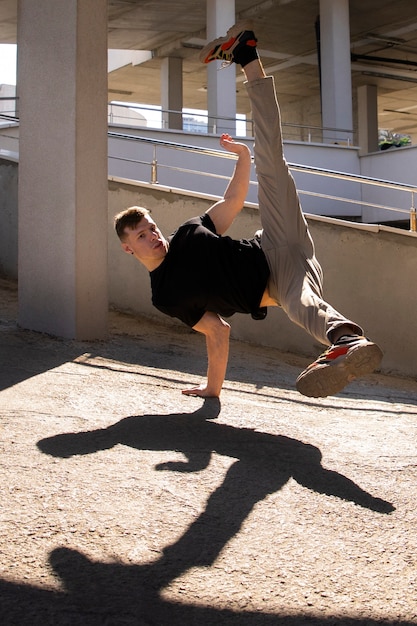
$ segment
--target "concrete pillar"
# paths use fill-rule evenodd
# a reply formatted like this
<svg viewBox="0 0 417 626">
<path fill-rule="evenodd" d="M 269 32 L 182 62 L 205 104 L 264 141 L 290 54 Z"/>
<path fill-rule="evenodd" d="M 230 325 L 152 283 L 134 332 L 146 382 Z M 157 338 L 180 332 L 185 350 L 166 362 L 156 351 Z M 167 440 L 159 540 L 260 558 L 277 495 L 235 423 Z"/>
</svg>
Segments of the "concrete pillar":
<svg viewBox="0 0 417 626">
<path fill-rule="evenodd" d="M 220 62 L 211 62 L 207 68 L 207 101 L 209 124 L 208 131 L 216 133 L 229 132 L 233 137 L 236 133 L 236 66 L 233 64 L 229 67 L 219 71 Z M 226 34 L 227 29 L 235 23 L 235 0 L 207 0 L 207 41 Z"/>
<path fill-rule="evenodd" d="M 18 0 L 18 45 L 19 51 L 18 78 L 20 102 L 20 148 L 18 201 L 19 209 L 18 244 L 19 324 L 25 328 L 80 340 L 102 338 L 106 335 L 108 302 L 107 287 L 107 0 Z"/>
<path fill-rule="evenodd" d="M 360 148 L 360 154 L 365 154 L 370 152 L 374 152 L 378 150 L 378 120 L 377 97 L 377 85 L 363 85 L 358 88 L 358 141 Z"/>
<path fill-rule="evenodd" d="M 322 125 L 329 128 L 346 129 L 341 132 L 324 131 L 324 140 L 335 142 L 353 141 L 353 133 L 349 132 L 353 127 L 351 68 L 349 9 L 349 0 L 320 0 L 320 38 L 322 101 Z"/>
<path fill-rule="evenodd" d="M 182 72 L 183 63 L 181 58 L 167 57 L 162 60 L 161 71 L 161 105 L 163 110 L 162 119 L 164 128 L 182 130 L 183 126 L 182 121 L 183 93 Z"/>
</svg>

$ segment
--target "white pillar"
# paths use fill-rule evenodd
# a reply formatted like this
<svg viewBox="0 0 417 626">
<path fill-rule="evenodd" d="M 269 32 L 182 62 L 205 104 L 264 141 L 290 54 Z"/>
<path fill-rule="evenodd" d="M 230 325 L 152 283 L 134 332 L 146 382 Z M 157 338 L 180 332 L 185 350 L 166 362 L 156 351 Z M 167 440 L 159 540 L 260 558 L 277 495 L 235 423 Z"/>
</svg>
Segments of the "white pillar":
<svg viewBox="0 0 417 626">
<path fill-rule="evenodd" d="M 236 132 L 236 67 L 233 63 L 229 68 L 219 70 L 221 63 L 216 61 L 209 64 L 207 68 L 207 102 L 209 122 L 209 132 L 219 133 L 227 132 L 234 136 Z M 220 36 L 224 36 L 228 28 L 235 23 L 235 0 L 207 0 L 207 40 L 209 41 Z"/>
<path fill-rule="evenodd" d="M 18 76 L 20 103 L 20 146 L 18 202 L 19 210 L 18 244 L 19 324 L 26 328 L 69 338 L 92 339 L 104 337 L 106 333 L 108 304 L 107 285 L 107 0 L 36 0 L 18 0 Z"/>
<path fill-rule="evenodd" d="M 377 99 L 377 85 L 363 85 L 358 88 L 358 137 L 360 149 L 360 154 L 364 154 L 378 150 L 378 122 Z"/>
<path fill-rule="evenodd" d="M 167 57 L 162 60 L 161 71 L 161 104 L 163 111 L 162 115 L 163 127 L 173 129 L 182 130 L 183 85 L 182 80 L 182 68 L 183 64 L 181 58 Z"/>
<path fill-rule="evenodd" d="M 320 0 L 320 40 L 322 104 L 322 123 L 324 127 L 349 130 L 353 129 L 352 96 L 349 9 L 349 0 Z M 324 140 L 331 141 L 352 141 L 352 132 L 336 132 L 324 131 Z"/>
</svg>

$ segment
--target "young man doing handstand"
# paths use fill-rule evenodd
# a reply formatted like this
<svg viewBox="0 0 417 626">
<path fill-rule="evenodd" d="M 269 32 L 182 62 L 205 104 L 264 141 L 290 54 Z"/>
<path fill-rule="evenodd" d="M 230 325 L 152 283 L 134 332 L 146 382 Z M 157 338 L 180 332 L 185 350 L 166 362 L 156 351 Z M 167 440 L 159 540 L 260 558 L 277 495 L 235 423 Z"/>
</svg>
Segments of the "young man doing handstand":
<svg viewBox="0 0 417 626">
<path fill-rule="evenodd" d="M 262 231 L 261 235 L 248 240 L 234 240 L 224 234 L 243 207 L 249 184 L 251 157 L 248 147 L 225 134 L 220 139 L 220 146 L 238 156 L 234 173 L 223 198 L 207 210 L 205 214 L 187 221 L 168 239 L 164 237 L 146 209 L 134 206 L 115 216 L 115 226 L 124 251 L 134 255 L 150 272 L 153 305 L 164 313 L 176 317 L 206 337 L 208 359 L 207 380 L 200 385 L 183 390 L 183 394 L 218 398 L 224 381 L 228 358 L 230 326 L 223 318 L 238 312 L 250 314 L 256 319 L 264 318 L 267 306 L 280 306 L 292 321 L 303 328 L 319 342 L 330 347 L 300 375 L 296 382 L 297 390 L 306 396 L 321 397 L 336 394 L 355 378 L 371 373 L 381 363 L 382 353 L 379 347 L 365 337 L 360 326 L 337 311 L 323 299 L 322 271 L 315 255 L 314 245 L 301 207 L 294 181 L 283 154 L 280 114 L 273 77 L 266 75 L 256 48 L 257 39 L 247 24 L 238 24 L 229 29 L 227 35 L 208 44 L 201 52 L 200 58 L 205 64 L 217 60 L 240 65 L 245 75 L 255 129 L 254 157 L 258 184 L 258 197 Z"/>
</svg>

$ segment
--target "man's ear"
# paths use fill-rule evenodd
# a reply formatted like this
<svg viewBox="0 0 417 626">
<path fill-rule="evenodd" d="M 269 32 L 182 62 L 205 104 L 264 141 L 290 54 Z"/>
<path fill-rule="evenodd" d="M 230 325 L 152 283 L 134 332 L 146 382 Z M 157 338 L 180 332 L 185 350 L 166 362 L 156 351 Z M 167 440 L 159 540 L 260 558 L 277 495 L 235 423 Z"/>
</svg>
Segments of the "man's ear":
<svg viewBox="0 0 417 626">
<path fill-rule="evenodd" d="M 128 254 L 133 254 L 133 250 L 131 249 L 127 243 L 121 242 L 121 246 L 124 252 Z"/>
</svg>

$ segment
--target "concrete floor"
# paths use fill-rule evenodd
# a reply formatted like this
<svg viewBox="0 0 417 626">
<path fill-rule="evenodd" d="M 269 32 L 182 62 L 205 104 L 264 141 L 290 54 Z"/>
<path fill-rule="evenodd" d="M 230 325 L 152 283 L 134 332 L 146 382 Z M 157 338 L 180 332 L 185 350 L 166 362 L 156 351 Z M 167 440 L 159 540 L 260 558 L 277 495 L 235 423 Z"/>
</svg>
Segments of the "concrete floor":
<svg viewBox="0 0 417 626">
<path fill-rule="evenodd" d="M 306 360 L 274 350 L 232 342 L 230 365 L 221 401 L 183 397 L 180 390 L 205 372 L 204 343 L 186 329 L 154 326 L 148 321 L 111 313 L 109 340 L 101 342 L 70 342 L 22 330 L 15 325 L 17 297 L 14 285 L 1 280 L 0 333 L 0 394 L 1 428 L 0 622 L 5 625 L 219 625 L 405 625 L 417 624 L 417 552 L 415 495 L 417 474 L 417 381 L 375 376 L 356 382 L 336 397 L 314 400 L 299 396 L 293 385 Z"/>
</svg>

